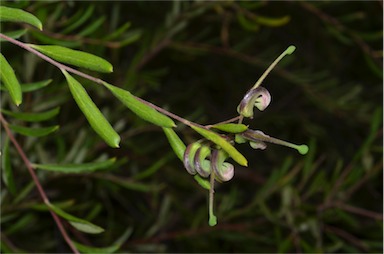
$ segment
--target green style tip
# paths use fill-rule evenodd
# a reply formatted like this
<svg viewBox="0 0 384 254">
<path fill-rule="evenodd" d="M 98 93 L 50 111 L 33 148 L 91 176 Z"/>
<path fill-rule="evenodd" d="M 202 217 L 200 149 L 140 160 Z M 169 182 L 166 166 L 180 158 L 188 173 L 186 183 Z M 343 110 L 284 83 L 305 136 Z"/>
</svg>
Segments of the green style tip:
<svg viewBox="0 0 384 254">
<path fill-rule="evenodd" d="M 295 51 L 296 47 L 292 45 L 290 46 L 286 49 L 286 54 L 290 55 L 291 54 Z"/>
<path fill-rule="evenodd" d="M 211 226 L 215 226 L 217 223 L 217 217 L 215 215 L 211 215 L 209 219 L 209 225 Z"/>
<path fill-rule="evenodd" d="M 298 152 L 303 155 L 307 154 L 309 150 L 309 147 L 306 145 L 301 145 L 297 147 Z"/>
</svg>

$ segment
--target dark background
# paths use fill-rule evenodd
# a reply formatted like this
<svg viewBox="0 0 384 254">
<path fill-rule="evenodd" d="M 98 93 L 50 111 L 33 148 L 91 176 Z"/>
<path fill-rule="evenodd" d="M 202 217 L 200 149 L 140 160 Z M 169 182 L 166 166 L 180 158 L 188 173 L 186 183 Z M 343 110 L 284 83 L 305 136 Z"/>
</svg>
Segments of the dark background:
<svg viewBox="0 0 384 254">
<path fill-rule="evenodd" d="M 114 65 L 114 73 L 107 75 L 90 73 L 189 120 L 202 124 L 212 124 L 237 116 L 236 108 L 245 93 L 256 81 L 273 60 L 290 45 L 298 47 L 293 54 L 284 58 L 263 83 L 272 95 L 271 105 L 264 112 L 255 112 L 254 120 L 246 120 L 252 129 L 260 130 L 274 137 L 309 146 L 311 150 L 305 157 L 290 149 L 270 144 L 266 150 L 254 150 L 247 145 L 236 146 L 250 161 L 247 168 L 236 165 L 235 177 L 229 182 L 216 185 L 215 204 L 218 226 L 208 227 L 207 192 L 196 183 L 173 153 L 160 128 L 143 121 L 123 106 L 104 88 L 81 79 L 91 97 L 122 137 L 121 149 L 109 149 L 89 126 L 71 96 L 59 70 L 15 46 L 2 42 L 2 51 L 14 68 L 20 80 L 25 83 L 52 78 L 54 82 L 45 89 L 28 94 L 21 110 L 30 112 L 44 110 L 57 105 L 61 106 L 60 116 L 51 122 L 60 124 L 60 131 L 41 140 L 18 136 L 30 160 L 39 163 L 74 163 L 89 162 L 101 157 L 117 157 L 117 164 L 108 171 L 79 175 L 38 172 L 43 186 L 52 202 L 73 201 L 64 210 L 106 228 L 100 235 L 86 235 L 68 227 L 72 238 L 86 245 L 98 247 L 110 246 L 124 234 L 121 252 L 318 252 L 332 253 L 382 252 L 382 164 L 382 33 L 383 1 L 323 1 L 193 2 L 80 2 L 76 1 L 36 2 L 3 2 L 8 6 L 24 8 L 42 20 L 44 29 L 41 33 L 33 29 L 19 40 L 30 43 L 61 45 L 89 52 L 107 59 Z M 40 200 L 35 189 L 25 190 L 32 180 L 14 152 L 13 166 L 17 193 L 12 194 L 3 189 L 2 218 L 2 242 L 6 251 L 45 252 L 69 252 L 49 213 L 33 208 Z M 177 132 L 187 145 L 201 137 L 190 129 L 178 123 Z M 105 38 L 129 21 L 131 27 L 113 39 Z M 94 5 L 93 13 L 79 26 L 72 25 L 84 15 Z M 2 31 L 19 30 L 20 24 L 2 24 Z M 95 28 L 90 27 L 103 17 L 103 21 Z M 146 177 L 138 174 L 148 171 Z"/>
</svg>

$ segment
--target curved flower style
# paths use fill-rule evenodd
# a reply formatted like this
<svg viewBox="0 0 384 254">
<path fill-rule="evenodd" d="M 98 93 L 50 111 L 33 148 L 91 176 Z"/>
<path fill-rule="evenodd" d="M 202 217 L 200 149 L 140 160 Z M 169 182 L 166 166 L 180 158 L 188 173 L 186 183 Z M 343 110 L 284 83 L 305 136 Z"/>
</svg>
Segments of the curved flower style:
<svg viewBox="0 0 384 254">
<path fill-rule="evenodd" d="M 234 166 L 230 163 L 224 161 L 229 157 L 227 153 L 220 149 L 211 149 L 208 145 L 204 144 L 200 141 L 197 141 L 187 146 L 183 158 L 183 162 L 186 169 L 189 174 L 193 175 L 198 174 L 202 177 L 206 178 L 214 172 L 216 179 L 223 182 L 228 181 L 232 179 L 234 175 Z"/>
<path fill-rule="evenodd" d="M 237 142 L 240 143 L 244 143 L 246 140 L 250 142 L 251 147 L 257 149 L 265 149 L 266 147 L 265 141 L 266 142 L 267 142 L 285 146 L 295 149 L 301 154 L 303 154 L 303 155 L 307 153 L 309 149 L 307 145 L 298 145 L 285 141 L 276 138 L 270 137 L 271 136 L 265 134 L 261 131 L 248 129 L 248 130 L 240 134 L 237 138 Z"/>
<path fill-rule="evenodd" d="M 222 150 L 217 150 L 215 149 L 212 153 L 211 164 L 216 176 L 217 176 L 218 180 L 223 181 L 223 182 L 228 181 L 232 179 L 234 175 L 234 166 L 228 162 L 224 162 L 227 158 L 228 156 L 229 155 Z"/>
<path fill-rule="evenodd" d="M 245 95 L 242 100 L 238 106 L 237 110 L 239 114 L 245 117 L 253 118 L 253 107 L 257 107 L 260 111 L 262 111 L 266 108 L 267 108 L 271 101 L 271 96 L 267 89 L 263 87 L 259 86 L 260 87 L 250 89 Z"/>
</svg>

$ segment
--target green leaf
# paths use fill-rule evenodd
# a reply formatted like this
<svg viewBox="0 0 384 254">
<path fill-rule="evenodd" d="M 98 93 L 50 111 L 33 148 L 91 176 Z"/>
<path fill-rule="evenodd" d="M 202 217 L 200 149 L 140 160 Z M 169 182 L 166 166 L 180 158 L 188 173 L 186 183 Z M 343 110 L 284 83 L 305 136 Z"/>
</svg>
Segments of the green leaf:
<svg viewBox="0 0 384 254">
<path fill-rule="evenodd" d="M 22 92 L 29 92 L 37 90 L 42 88 L 48 85 L 52 82 L 52 79 L 47 79 L 49 80 L 38 81 L 40 82 L 28 83 L 22 84 L 21 87 Z"/>
<path fill-rule="evenodd" d="M 184 153 L 186 149 L 186 148 L 185 144 L 183 142 L 172 128 L 163 128 L 163 130 L 173 150 L 177 156 L 182 162 L 183 160 Z"/>
<path fill-rule="evenodd" d="M 93 22 L 86 28 L 80 32 L 79 31 L 78 36 L 86 37 L 94 32 L 103 24 L 105 20 L 105 16 L 100 17 L 100 18 Z"/>
<path fill-rule="evenodd" d="M 259 30 L 260 28 L 259 24 L 256 23 L 248 19 L 243 15 L 242 14 L 238 14 L 237 17 L 238 21 L 242 27 L 246 30 L 255 32 Z"/>
<path fill-rule="evenodd" d="M 87 119 L 89 123 L 94 130 L 108 145 L 115 148 L 119 147 L 120 137 L 112 127 L 97 107 L 89 96 L 86 91 L 80 83 L 64 70 L 62 71 L 68 82 L 71 93 L 79 107 Z"/>
<path fill-rule="evenodd" d="M 247 130 L 248 128 L 248 126 L 241 124 L 228 123 L 226 124 L 221 124 L 212 126 L 212 128 L 213 128 L 224 131 L 230 133 L 241 133 Z"/>
<path fill-rule="evenodd" d="M 84 68 L 89 69 L 95 71 L 109 73 L 113 71 L 113 66 L 107 61 L 100 57 L 96 56 L 92 54 L 77 50 L 70 49 L 65 47 L 52 45 L 38 45 L 28 44 L 28 45 L 42 53 L 50 57 L 55 60 L 66 64 L 70 64 L 75 66 Z"/>
<path fill-rule="evenodd" d="M 115 96 L 126 106 L 137 115 L 143 119 L 156 125 L 163 127 L 174 127 L 176 126 L 172 119 L 162 114 L 151 107 L 138 100 L 134 95 L 127 91 L 109 84 L 105 83 L 104 84 L 113 94 Z"/>
<path fill-rule="evenodd" d="M 65 47 L 71 47 L 69 48 L 80 47 L 82 44 L 83 43 L 79 40 L 65 40 L 64 38 L 60 39 L 57 39 L 44 34 L 34 30 L 31 30 L 30 32 L 34 38 L 35 38 L 39 41 L 45 44 L 59 45 Z"/>
<path fill-rule="evenodd" d="M 0 53 L 0 78 L 9 92 L 13 102 L 18 106 L 22 103 L 22 93 L 20 84 L 15 75 L 14 71 L 7 61 L 4 56 Z"/>
<path fill-rule="evenodd" d="M 46 136 L 47 135 L 59 129 L 59 125 L 47 127 L 35 128 L 26 127 L 15 125 L 9 124 L 9 127 L 14 131 L 25 136 L 38 137 Z"/>
<path fill-rule="evenodd" d="M 117 38 L 123 34 L 131 26 L 131 22 L 126 22 L 126 23 L 122 25 L 122 26 L 111 33 L 106 35 L 103 39 L 103 40 L 108 41 L 110 41 Z"/>
<path fill-rule="evenodd" d="M 52 118 L 58 114 L 60 110 L 60 107 L 57 107 L 53 109 L 45 112 L 37 113 L 30 113 L 18 112 L 14 112 L 2 109 L 1 108 L 1 112 L 7 115 L 11 116 L 20 120 L 31 122 L 38 122 L 47 120 Z"/>
<path fill-rule="evenodd" d="M 117 251 L 120 247 L 120 245 L 114 245 L 107 247 L 99 248 L 101 247 L 93 247 L 84 245 L 74 241 L 72 241 L 75 246 L 80 252 L 85 253 L 99 253 L 103 254 L 108 253 L 113 253 Z"/>
<path fill-rule="evenodd" d="M 96 234 L 104 232 L 104 229 L 88 221 L 79 218 L 67 213 L 56 206 L 48 202 L 47 206 L 54 212 L 59 216 L 65 219 L 73 226 L 80 231 L 87 233 L 94 234 Z"/>
<path fill-rule="evenodd" d="M 197 173 L 195 176 L 194 174 L 194 178 L 199 185 L 205 189 L 210 190 L 211 186 L 209 181 L 200 177 Z"/>
<path fill-rule="evenodd" d="M 64 173 L 82 173 L 91 172 L 108 168 L 112 166 L 116 160 L 115 158 L 111 158 L 111 159 L 104 161 L 87 163 L 79 164 L 33 164 L 33 167 L 39 169 Z"/>
<path fill-rule="evenodd" d="M 66 28 L 60 33 L 63 34 L 67 34 L 72 31 L 79 27 L 88 20 L 91 16 L 94 10 L 94 5 L 90 5 L 85 12 L 81 11 L 72 16 L 70 20 L 68 20 L 68 24 L 67 25 L 66 23 Z M 70 23 L 72 24 L 69 25 L 69 22 Z"/>
<path fill-rule="evenodd" d="M 56 202 L 52 203 L 52 204 L 57 207 L 61 209 L 69 208 L 73 206 L 75 202 L 73 201 L 75 200 L 67 200 L 65 201 Z M 38 204 L 31 205 L 31 208 L 38 211 L 49 211 L 49 207 L 44 203 L 36 203 Z"/>
<path fill-rule="evenodd" d="M 228 155 L 234 159 L 237 163 L 243 166 L 247 166 L 247 161 L 245 157 L 239 152 L 227 141 L 219 135 L 217 133 L 195 126 L 191 126 L 191 128 L 209 140 L 213 142 L 219 146 L 228 153 Z"/>
<path fill-rule="evenodd" d="M 260 24 L 261 24 L 272 27 L 277 27 L 282 26 L 286 24 L 290 21 L 290 16 L 276 17 L 268 17 L 257 15 L 254 20 Z"/>
<path fill-rule="evenodd" d="M 120 47 L 126 46 L 136 41 L 142 37 L 143 31 L 139 29 L 138 29 L 131 31 L 126 34 L 123 38 L 124 38 L 120 43 Z"/>
<path fill-rule="evenodd" d="M 16 39 L 20 38 L 23 35 L 27 32 L 27 29 L 19 29 L 21 30 L 10 31 L 12 32 L 2 33 L 5 35 L 11 38 Z M 0 38 L 0 42 L 6 41 L 8 41 L 2 38 Z"/>
<path fill-rule="evenodd" d="M 5 139 L 2 155 L 2 175 L 3 181 L 5 185 L 11 194 L 15 195 L 16 193 L 16 189 L 14 181 L 13 173 L 11 165 L 11 161 L 9 149 L 9 140 L 10 139 L 6 138 Z"/>
<path fill-rule="evenodd" d="M 11 235 L 19 232 L 23 232 L 25 228 L 29 225 L 35 224 L 37 220 L 36 215 L 35 215 L 31 213 L 27 213 L 20 218 L 19 218 L 10 225 L 12 226 L 7 227 L 7 228 L 4 233 L 8 235 Z"/>
<path fill-rule="evenodd" d="M 22 22 L 27 23 L 33 26 L 34 26 L 40 30 L 42 30 L 42 24 L 40 20 L 30 13 L 24 11 L 19 9 L 11 8 L 3 6 L 0 6 L 0 20 L 1 22 L 5 21 L 18 22 Z"/>
</svg>

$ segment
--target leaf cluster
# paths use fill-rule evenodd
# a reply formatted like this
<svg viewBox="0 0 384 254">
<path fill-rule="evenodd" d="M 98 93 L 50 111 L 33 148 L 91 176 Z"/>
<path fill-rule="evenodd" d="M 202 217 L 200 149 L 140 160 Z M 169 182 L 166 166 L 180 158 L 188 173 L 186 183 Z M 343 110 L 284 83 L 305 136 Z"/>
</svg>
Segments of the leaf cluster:
<svg viewBox="0 0 384 254">
<path fill-rule="evenodd" d="M 377 252 L 382 250 L 382 40 L 381 8 L 377 2 L 209 2 L 188 2 L 180 1 L 160 3 L 132 2 L 4 2 L 5 6 L 27 10 L 39 19 L 26 17 L 22 25 L 13 23 L 17 16 L 2 16 L 1 33 L 27 43 L 40 52 L 71 65 L 97 79 L 109 81 L 96 83 L 57 68 L 6 42 L 1 41 L 1 112 L 29 159 L 51 201 L 48 205 L 42 202 L 22 160 L 2 129 L 2 155 L 2 252 L 70 252 L 48 213 L 53 210 L 62 220 L 79 252 L 95 253 L 134 252 Z M 277 55 L 290 44 L 297 45 L 297 52 L 274 69 L 264 84 L 272 94 L 272 104 L 265 112 L 257 113 L 243 124 L 285 138 L 305 143 L 310 136 L 309 153 L 305 158 L 286 149 L 274 146 L 264 151 L 243 148 L 227 150 L 240 165 L 248 163 L 248 167 L 237 166 L 233 181 L 216 186 L 217 214 L 220 223 L 214 228 L 208 227 L 206 205 L 207 193 L 196 181 L 208 188 L 200 178 L 195 180 L 186 172 L 181 162 L 186 143 L 194 142 L 203 136 L 226 147 L 219 135 L 194 125 L 192 129 L 180 124 L 173 130 L 175 122 L 137 97 L 144 98 L 191 121 L 208 125 L 236 116 L 236 107 L 244 94 Z M 66 59 L 74 53 L 87 52 L 93 54 Z M 228 126 L 217 127 L 216 132 L 228 132 Z M 91 56 L 97 56 L 109 62 L 97 60 Z M 80 60 L 88 57 L 82 66 Z M 50 53 L 61 52 L 57 57 Z"/>
</svg>

